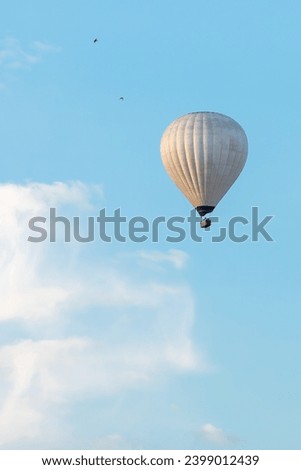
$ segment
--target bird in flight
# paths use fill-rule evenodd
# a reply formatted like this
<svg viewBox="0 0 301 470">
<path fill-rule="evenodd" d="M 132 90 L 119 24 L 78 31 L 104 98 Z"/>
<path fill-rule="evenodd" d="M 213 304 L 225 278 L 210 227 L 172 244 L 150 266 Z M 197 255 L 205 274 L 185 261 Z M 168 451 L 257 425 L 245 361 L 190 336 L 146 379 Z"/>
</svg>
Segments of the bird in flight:
<svg viewBox="0 0 301 470">
<path fill-rule="evenodd" d="M 124 97 L 122 96 L 118 99 L 124 101 Z"/>
<path fill-rule="evenodd" d="M 99 41 L 98 40 L 96 37 L 93 42 L 95 43 Z"/>
</svg>

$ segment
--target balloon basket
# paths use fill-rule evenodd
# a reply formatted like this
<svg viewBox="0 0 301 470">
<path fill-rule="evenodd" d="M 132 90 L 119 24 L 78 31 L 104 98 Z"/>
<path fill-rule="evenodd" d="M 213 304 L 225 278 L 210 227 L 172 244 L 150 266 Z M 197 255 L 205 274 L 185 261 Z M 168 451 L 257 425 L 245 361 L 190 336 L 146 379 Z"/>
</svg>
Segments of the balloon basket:
<svg viewBox="0 0 301 470">
<path fill-rule="evenodd" d="M 207 218 L 205 218 L 201 220 L 200 224 L 201 228 L 207 228 L 211 226 L 211 220 Z"/>
</svg>

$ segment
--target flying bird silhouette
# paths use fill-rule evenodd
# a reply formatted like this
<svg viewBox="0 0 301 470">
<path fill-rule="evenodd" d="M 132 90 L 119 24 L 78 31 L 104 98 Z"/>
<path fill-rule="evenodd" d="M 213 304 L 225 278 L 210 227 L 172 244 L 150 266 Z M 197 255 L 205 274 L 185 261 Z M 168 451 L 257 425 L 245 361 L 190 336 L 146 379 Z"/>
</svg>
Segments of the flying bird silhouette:
<svg viewBox="0 0 301 470">
<path fill-rule="evenodd" d="M 124 97 L 123 98 L 122 96 L 118 99 L 124 101 Z"/>
<path fill-rule="evenodd" d="M 96 37 L 93 42 L 95 43 L 99 41 L 98 40 Z"/>
</svg>

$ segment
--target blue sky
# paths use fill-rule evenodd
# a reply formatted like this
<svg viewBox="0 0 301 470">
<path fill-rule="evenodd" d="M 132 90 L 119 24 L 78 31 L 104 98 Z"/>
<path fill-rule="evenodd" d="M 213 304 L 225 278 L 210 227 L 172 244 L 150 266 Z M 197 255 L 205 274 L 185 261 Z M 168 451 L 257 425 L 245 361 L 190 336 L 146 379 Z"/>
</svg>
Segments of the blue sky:
<svg viewBox="0 0 301 470">
<path fill-rule="evenodd" d="M 1 251 L 0 363 L 1 373 L 0 404 L 0 448 L 50 448 L 198 449 L 202 448 L 299 449 L 301 412 L 299 256 L 300 142 L 300 2 L 221 0 L 152 1 L 136 0 L 69 2 L 11 1 L 2 6 L 0 52 Z M 49 213 L 49 206 L 66 216 L 95 217 L 104 206 L 110 216 L 117 207 L 126 217 L 188 216 L 192 208 L 169 179 L 161 163 L 159 149 L 161 134 L 172 120 L 191 111 L 215 111 L 231 116 L 243 126 L 249 139 L 249 156 L 244 171 L 213 213 L 220 218 L 211 233 L 204 232 L 202 244 L 187 238 L 182 243 L 166 243 L 163 232 L 158 243 L 104 243 L 97 239 L 92 243 L 28 243 L 28 218 Z M 252 206 L 259 207 L 259 216 L 274 215 L 267 228 L 274 242 L 258 241 L 212 243 L 211 237 L 235 215 L 250 217 Z"/>
</svg>

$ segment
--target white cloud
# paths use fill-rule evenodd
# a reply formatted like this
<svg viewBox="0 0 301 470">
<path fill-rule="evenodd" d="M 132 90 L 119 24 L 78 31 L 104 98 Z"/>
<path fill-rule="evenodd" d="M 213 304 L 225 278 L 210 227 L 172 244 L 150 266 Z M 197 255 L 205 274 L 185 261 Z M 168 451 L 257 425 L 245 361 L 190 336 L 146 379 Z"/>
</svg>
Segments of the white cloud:
<svg viewBox="0 0 301 470">
<path fill-rule="evenodd" d="M 0 446 L 2 447 L 13 442 L 18 441 L 25 444 L 34 440 L 41 434 L 44 422 L 48 422 L 47 432 L 55 434 L 56 430 L 51 428 L 51 412 L 53 403 L 60 402 L 66 398 L 64 386 L 70 387 L 70 378 L 66 374 L 74 375 L 74 362 L 79 359 L 79 354 L 85 346 L 85 341 L 81 339 L 69 339 L 62 341 L 58 340 L 34 342 L 30 340 L 7 346 L 0 348 L 1 386 L 5 385 L 6 391 L 3 395 L 0 410 Z M 64 380 L 61 379 L 64 373 Z"/>
<path fill-rule="evenodd" d="M 32 65 L 38 61 L 38 56 L 32 52 L 30 52 L 21 46 L 20 42 L 16 38 L 8 37 L 1 41 L 0 56 L 0 64 L 2 67 L 14 69 L 19 68 L 27 67 Z"/>
<path fill-rule="evenodd" d="M 37 341 L 25 340 L 0 348 L 1 393 L 0 418 L 0 447 L 5 448 L 18 442 L 23 447 L 31 446 L 31 448 L 39 447 L 41 441 L 54 440 L 57 432 L 57 419 L 64 409 L 66 414 L 75 401 L 93 396 L 102 396 L 109 397 L 126 389 L 149 387 L 153 382 L 162 383 L 168 373 L 191 370 L 198 365 L 192 344 L 181 344 L 177 350 L 174 338 L 170 338 L 170 344 L 165 345 L 163 340 L 156 341 L 152 335 L 146 344 L 141 340 L 117 341 L 112 334 L 106 339 L 98 341 L 81 337 Z M 64 432 L 64 425 L 61 421 L 59 428 Z M 65 430 L 67 435 L 73 432 Z"/>
<path fill-rule="evenodd" d="M 115 433 L 117 434 L 109 434 L 101 437 L 96 443 L 96 444 L 95 448 L 99 449 L 108 450 L 118 450 L 129 449 L 133 448 L 128 441 L 128 440 L 119 434 Z"/>
<path fill-rule="evenodd" d="M 47 42 L 43 41 L 34 41 L 32 45 L 33 48 L 43 53 L 51 53 L 60 52 L 60 48 L 52 45 Z"/>
<path fill-rule="evenodd" d="M 184 267 L 188 259 L 187 253 L 181 250 L 171 249 L 166 252 L 152 251 L 140 251 L 139 256 L 144 259 L 149 260 L 157 264 L 169 263 L 176 268 L 180 269 Z"/>
<path fill-rule="evenodd" d="M 202 436 L 207 440 L 212 443 L 213 443 L 218 446 L 225 447 L 225 446 L 233 444 L 235 441 L 235 439 L 227 434 L 224 430 L 213 425 L 214 424 L 207 423 L 202 426 L 201 431 Z"/>
<path fill-rule="evenodd" d="M 27 241 L 29 233 L 28 224 L 29 218 L 45 213 L 48 207 L 52 207 L 61 204 L 73 204 L 82 208 L 89 207 L 89 197 L 92 191 L 80 182 L 65 184 L 57 182 L 52 185 L 32 183 L 25 186 L 9 184 L 0 186 L 0 216 L 2 223 L 0 238 L 0 293 L 2 300 L 0 308 L 0 321 L 17 318 L 24 320 L 52 316 L 62 308 L 64 303 L 71 298 L 74 287 L 72 283 L 65 279 L 67 272 L 56 277 L 53 273 L 47 276 L 47 270 L 51 269 L 51 257 L 47 250 L 48 244 L 32 244 Z"/>
<path fill-rule="evenodd" d="M 23 45 L 16 37 L 5 37 L 0 42 L 0 71 L 16 71 L 22 69 L 29 69 L 43 59 L 46 54 L 55 53 L 59 52 L 60 49 L 44 41 L 35 41 L 27 45 Z M 0 89 L 5 88 L 5 84 L 2 79 Z"/>
<path fill-rule="evenodd" d="M 0 292 L 1 298 L 0 321 L 17 323 L 24 331 L 23 337 L 18 334 L 13 342 L 0 346 L 0 444 L 3 448 L 20 445 L 31 448 L 62 443 L 73 431 L 65 428 L 64 415 L 76 401 L 93 396 L 112 396 L 130 388 L 148 387 L 164 382 L 171 374 L 205 370 L 207 366 L 191 337 L 195 310 L 193 295 L 188 286 L 174 279 L 174 269 L 163 283 L 151 271 L 146 279 L 126 258 L 121 260 L 112 253 L 106 258 L 100 241 L 89 248 L 84 244 L 28 243 L 27 238 L 29 234 L 28 221 L 31 216 L 47 214 L 50 206 L 67 212 L 84 211 L 85 216 L 93 206 L 91 202 L 95 189 L 78 182 L 68 183 L 13 185 L 0 185 Z M 168 262 L 182 264 L 186 254 L 172 250 L 166 254 Z M 95 188 L 98 198 L 102 190 Z"/>
</svg>

